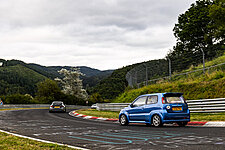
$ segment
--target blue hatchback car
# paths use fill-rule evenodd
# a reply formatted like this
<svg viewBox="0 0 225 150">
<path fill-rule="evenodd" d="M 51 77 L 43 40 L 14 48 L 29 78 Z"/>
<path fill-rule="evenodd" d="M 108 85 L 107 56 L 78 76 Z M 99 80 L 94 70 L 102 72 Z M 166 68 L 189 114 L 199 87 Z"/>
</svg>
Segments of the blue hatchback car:
<svg viewBox="0 0 225 150">
<path fill-rule="evenodd" d="M 145 123 L 148 125 L 152 125 L 156 127 L 161 126 L 165 123 L 176 123 L 180 126 L 185 126 L 190 120 L 190 112 L 187 104 L 183 97 L 183 93 L 158 93 L 154 94 L 150 94 L 142 95 L 138 97 L 127 107 L 121 110 L 119 116 L 119 120 L 120 124 L 124 126 L 129 124 L 130 123 Z"/>
</svg>

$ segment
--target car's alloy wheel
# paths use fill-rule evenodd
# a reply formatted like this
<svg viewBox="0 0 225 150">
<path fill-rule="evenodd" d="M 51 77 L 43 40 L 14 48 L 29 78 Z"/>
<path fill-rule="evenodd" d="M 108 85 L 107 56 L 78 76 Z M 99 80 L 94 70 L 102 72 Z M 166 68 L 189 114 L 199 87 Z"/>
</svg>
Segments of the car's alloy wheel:
<svg viewBox="0 0 225 150">
<path fill-rule="evenodd" d="M 128 121 L 126 116 L 125 115 L 121 115 L 121 117 L 119 119 L 120 124 L 123 126 L 128 125 Z"/>
<path fill-rule="evenodd" d="M 154 115 L 152 119 L 152 125 L 156 127 L 163 125 L 162 124 L 161 119 L 159 115 Z"/>
</svg>

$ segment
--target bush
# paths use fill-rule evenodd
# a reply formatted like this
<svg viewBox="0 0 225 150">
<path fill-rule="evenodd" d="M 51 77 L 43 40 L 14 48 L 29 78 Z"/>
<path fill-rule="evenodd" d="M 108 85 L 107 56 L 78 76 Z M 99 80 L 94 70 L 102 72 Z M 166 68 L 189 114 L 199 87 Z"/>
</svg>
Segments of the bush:
<svg viewBox="0 0 225 150">
<path fill-rule="evenodd" d="M 104 102 L 104 101 L 100 94 L 99 93 L 95 93 L 91 95 L 88 101 L 89 101 L 89 104 L 100 103 Z"/>
<path fill-rule="evenodd" d="M 10 95 L 6 97 L 5 103 L 8 104 L 31 104 L 36 103 L 34 99 L 29 95 L 15 94 L 11 95 Z"/>
</svg>

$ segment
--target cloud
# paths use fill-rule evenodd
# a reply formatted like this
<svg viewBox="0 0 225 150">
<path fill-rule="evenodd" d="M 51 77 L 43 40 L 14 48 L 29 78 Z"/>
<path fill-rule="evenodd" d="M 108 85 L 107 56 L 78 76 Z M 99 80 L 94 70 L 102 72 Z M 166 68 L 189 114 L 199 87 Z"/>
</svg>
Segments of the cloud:
<svg viewBox="0 0 225 150">
<path fill-rule="evenodd" d="M 65 0 L 11 0 L 4 1 L 0 0 L 0 47 L 1 57 L 7 59 L 20 59 L 27 62 L 38 63 L 42 65 L 55 65 L 88 66 L 100 69 L 114 69 L 135 63 L 152 59 L 156 59 L 165 57 L 166 53 L 175 43 L 175 39 L 172 31 L 173 27 L 177 20 L 179 14 L 184 12 L 195 0 L 187 0 L 183 1 L 179 0 L 160 0 L 156 1 L 152 0 Z"/>
</svg>

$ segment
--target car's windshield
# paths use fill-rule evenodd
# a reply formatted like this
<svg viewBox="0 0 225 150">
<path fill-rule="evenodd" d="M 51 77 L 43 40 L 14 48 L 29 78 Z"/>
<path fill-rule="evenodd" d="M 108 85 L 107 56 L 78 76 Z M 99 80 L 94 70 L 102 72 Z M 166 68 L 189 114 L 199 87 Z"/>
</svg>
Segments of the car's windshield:
<svg viewBox="0 0 225 150">
<path fill-rule="evenodd" d="M 184 103 L 185 102 L 183 96 L 179 96 L 181 97 L 165 97 L 166 103 Z"/>
</svg>

